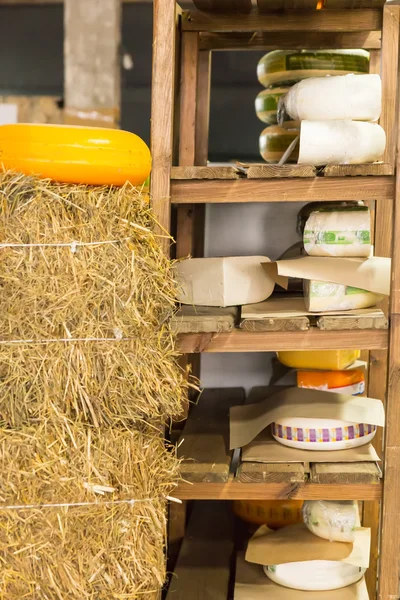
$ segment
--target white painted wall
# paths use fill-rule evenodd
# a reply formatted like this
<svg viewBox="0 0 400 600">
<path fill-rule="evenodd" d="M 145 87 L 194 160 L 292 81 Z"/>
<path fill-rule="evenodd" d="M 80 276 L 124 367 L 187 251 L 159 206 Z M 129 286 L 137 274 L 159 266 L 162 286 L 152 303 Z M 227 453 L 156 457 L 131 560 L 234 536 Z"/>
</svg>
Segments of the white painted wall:
<svg viewBox="0 0 400 600">
<path fill-rule="evenodd" d="M 252 204 L 211 204 L 207 205 L 206 220 L 205 256 L 210 257 L 219 256 L 264 255 L 273 260 L 279 257 L 286 249 L 299 240 L 296 230 L 296 217 L 303 204 L 297 203 L 256 203 Z M 272 371 L 271 367 L 272 353 L 214 353 L 201 355 L 201 378 L 203 387 L 245 387 L 248 391 L 251 387 L 268 385 Z"/>
</svg>

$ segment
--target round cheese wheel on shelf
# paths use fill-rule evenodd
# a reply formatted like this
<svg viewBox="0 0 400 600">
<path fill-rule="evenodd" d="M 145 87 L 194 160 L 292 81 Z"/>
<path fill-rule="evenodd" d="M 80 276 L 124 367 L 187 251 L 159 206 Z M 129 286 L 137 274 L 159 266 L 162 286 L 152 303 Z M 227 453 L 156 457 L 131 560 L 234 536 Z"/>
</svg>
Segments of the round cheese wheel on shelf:
<svg viewBox="0 0 400 600">
<path fill-rule="evenodd" d="M 278 529 L 292 524 L 301 523 L 303 518 L 302 511 L 303 501 L 297 500 L 256 500 L 252 501 L 242 500 L 233 501 L 233 511 L 239 518 L 246 522 L 258 525 L 266 525 L 272 529 Z"/>
<path fill-rule="evenodd" d="M 258 78 L 263 87 L 290 85 L 309 77 L 321 77 L 329 75 L 365 74 L 369 72 L 369 53 L 364 50 L 353 50 L 276 50 L 268 53 L 259 61 L 257 69 Z"/>
<path fill-rule="evenodd" d="M 16 124 L 0 126 L 0 162 L 5 169 L 21 172 L 28 176 L 33 174 L 60 182 L 91 185 L 109 185 L 122 186 L 128 181 L 134 185 L 142 185 L 149 176 L 151 168 L 151 159 L 150 150 L 142 139 L 133 133 L 119 130 L 90 127 L 83 127 L 59 125 Z"/>
<path fill-rule="evenodd" d="M 354 532 L 357 527 L 360 527 L 360 519 L 358 505 L 356 501 L 305 501 L 303 508 L 303 520 L 308 529 L 315 535 L 324 539 L 337 542 L 354 542 Z"/>
<path fill-rule="evenodd" d="M 289 91 L 290 87 L 281 87 L 277 88 L 273 88 L 264 90 L 257 95 L 255 105 L 256 114 L 261 121 L 270 125 L 274 125 L 277 124 L 277 113 L 279 100 Z"/>
<path fill-rule="evenodd" d="M 363 369 L 348 369 L 350 370 L 336 371 L 297 371 L 297 387 L 321 390 L 353 395 L 361 395 L 365 390 L 365 374 Z"/>
<path fill-rule="evenodd" d="M 267 577 L 276 583 L 285 587 L 305 591 L 326 591 L 338 589 L 354 584 L 363 577 L 366 569 L 361 567 L 357 567 L 341 561 L 333 561 L 317 560 L 264 566 L 264 571 Z"/>
<path fill-rule="evenodd" d="M 371 441 L 375 435 L 377 426 L 369 424 L 359 424 L 338 420 L 329 419 L 291 418 L 281 419 L 279 423 L 273 423 L 271 427 L 272 434 L 275 439 L 282 444 L 294 448 L 315 451 L 330 451 L 347 449 L 361 446 Z"/>
<path fill-rule="evenodd" d="M 280 362 L 286 366 L 291 368 L 298 369 L 337 370 L 341 370 L 345 369 L 354 363 L 360 356 L 360 350 L 344 349 L 346 350 L 326 350 L 294 351 L 281 351 L 277 352 L 277 356 Z"/>
<path fill-rule="evenodd" d="M 261 157 L 268 163 L 277 163 L 282 157 L 285 152 L 296 137 L 299 136 L 299 124 L 296 122 L 288 121 L 282 126 L 272 125 L 264 129 L 260 136 L 259 145 Z M 287 161 L 290 162 L 296 162 L 298 158 L 298 144 Z"/>
</svg>

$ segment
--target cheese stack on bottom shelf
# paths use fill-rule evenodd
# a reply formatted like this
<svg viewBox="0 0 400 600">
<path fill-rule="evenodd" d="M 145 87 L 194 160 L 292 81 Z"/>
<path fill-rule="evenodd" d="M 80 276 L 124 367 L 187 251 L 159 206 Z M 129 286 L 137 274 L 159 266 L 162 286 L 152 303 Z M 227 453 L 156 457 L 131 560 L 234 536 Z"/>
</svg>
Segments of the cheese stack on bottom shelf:
<svg viewBox="0 0 400 600">
<path fill-rule="evenodd" d="M 290 91 L 292 85 L 308 78 L 323 78 L 327 76 L 353 74 L 367 74 L 369 70 L 369 53 L 364 50 L 325 50 L 319 51 L 299 50 L 277 50 L 268 53 L 258 62 L 257 73 L 259 81 L 266 89 L 258 94 L 255 103 L 255 108 L 258 118 L 267 125 L 260 137 L 260 153 L 266 162 L 274 163 L 279 161 L 290 144 L 300 133 L 300 119 L 284 119 L 278 127 L 278 108 L 283 99 Z M 298 159 L 298 151 L 294 150 L 288 161 L 295 163 Z M 319 97 L 316 102 L 323 111 L 325 99 Z M 365 109 L 368 117 L 369 104 Z"/>
</svg>

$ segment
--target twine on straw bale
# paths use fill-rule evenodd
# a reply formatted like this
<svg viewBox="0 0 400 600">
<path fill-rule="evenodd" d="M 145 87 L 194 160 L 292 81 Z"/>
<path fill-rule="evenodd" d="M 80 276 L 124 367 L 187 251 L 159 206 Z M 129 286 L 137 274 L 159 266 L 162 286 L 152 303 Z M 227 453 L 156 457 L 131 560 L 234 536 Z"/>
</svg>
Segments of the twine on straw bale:
<svg viewBox="0 0 400 600">
<path fill-rule="evenodd" d="M 159 436 L 150 437 L 127 429 L 106 428 L 102 431 L 60 419 L 57 424 L 43 423 L 37 427 L 26 427 L 19 430 L 0 430 L 0 596 L 9 600 L 26 598 L 41 600 L 95 600 L 156 598 L 165 576 L 164 542 L 165 538 L 165 497 L 171 490 L 178 477 L 178 462 L 173 454 L 166 450 Z M 90 506 L 56 507 L 37 509 L 4 509 L 9 505 L 53 503 L 94 502 Z M 135 503 L 109 505 L 110 499 L 117 502 L 127 498 L 137 498 Z"/>
<path fill-rule="evenodd" d="M 129 423 L 171 417 L 179 414 L 185 394 L 185 377 L 177 367 L 174 340 L 168 322 L 173 313 L 176 290 L 170 263 L 160 250 L 158 240 L 152 230 L 154 222 L 146 194 L 128 184 L 121 188 L 77 186 L 59 184 L 45 180 L 6 172 L 0 174 L 0 297 L 2 311 L 0 322 L 0 419 L 8 426 L 16 427 L 56 415 L 99 426 L 118 422 Z"/>
</svg>

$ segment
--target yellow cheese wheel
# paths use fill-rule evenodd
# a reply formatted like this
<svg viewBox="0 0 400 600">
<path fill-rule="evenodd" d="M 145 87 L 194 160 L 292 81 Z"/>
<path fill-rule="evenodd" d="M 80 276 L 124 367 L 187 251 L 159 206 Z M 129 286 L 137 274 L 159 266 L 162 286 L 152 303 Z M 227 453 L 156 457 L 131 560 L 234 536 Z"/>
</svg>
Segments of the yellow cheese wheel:
<svg viewBox="0 0 400 600">
<path fill-rule="evenodd" d="M 360 350 L 344 349 L 346 350 L 322 350 L 300 351 L 281 351 L 277 352 L 278 359 L 281 363 L 290 368 L 299 369 L 334 370 L 344 370 L 354 363 L 360 356 Z"/>
<path fill-rule="evenodd" d="M 0 126 L 0 164 L 4 169 L 17 171 L 28 175 L 33 174 L 60 182 L 93 185 L 113 185 L 120 186 L 128 181 L 135 185 L 142 185 L 148 177 L 151 169 L 151 159 L 150 150 L 142 139 L 134 134 L 125 131 L 110 129 L 57 125 L 17 124 Z"/>
<path fill-rule="evenodd" d="M 238 500 L 233 502 L 233 510 L 236 515 L 244 521 L 252 524 L 261 525 L 265 524 L 272 529 L 277 529 L 289 525 L 303 522 L 302 511 L 303 501 L 295 500 L 265 500 L 267 501 L 258 500 L 252 501 Z"/>
</svg>

